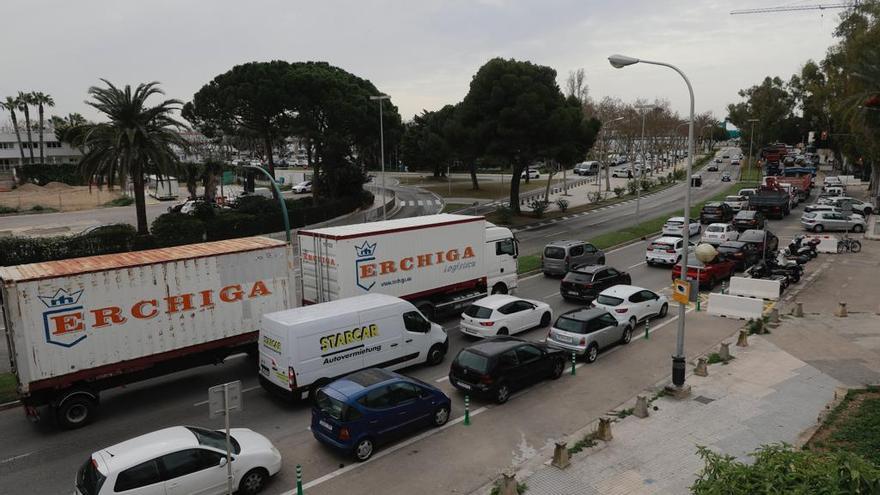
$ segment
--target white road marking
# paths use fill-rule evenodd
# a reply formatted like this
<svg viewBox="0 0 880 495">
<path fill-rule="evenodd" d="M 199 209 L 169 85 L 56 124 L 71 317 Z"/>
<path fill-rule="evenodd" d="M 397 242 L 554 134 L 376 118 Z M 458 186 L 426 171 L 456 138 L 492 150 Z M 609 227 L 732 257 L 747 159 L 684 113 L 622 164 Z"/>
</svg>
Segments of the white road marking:
<svg viewBox="0 0 880 495">
<path fill-rule="evenodd" d="M 541 297 L 542 300 L 549 298 L 556 297 L 561 297 L 561 295 L 559 292 L 555 292 Z"/>
<path fill-rule="evenodd" d="M 563 234 L 566 232 L 560 231 L 553 231 L 555 232 L 550 232 L 546 234 L 541 236 L 543 238 L 549 237 L 557 235 Z"/>
<path fill-rule="evenodd" d="M 242 393 L 248 392 L 259 389 L 262 387 L 258 385 L 256 386 L 248 387 L 242 389 Z M 201 401 L 193 404 L 194 407 L 199 407 L 207 404 L 210 402 L 207 400 L 203 401 Z"/>
<path fill-rule="evenodd" d="M 0 461 L 0 465 L 2 465 L 20 459 L 30 456 L 33 452 L 28 452 L 28 453 L 17 455 L 1 460 Z"/>
<path fill-rule="evenodd" d="M 441 427 L 428 430 L 421 434 L 413 437 L 407 440 L 380 451 L 365 462 L 359 463 L 353 463 L 322 476 L 303 485 L 304 490 L 314 487 L 342 475 L 359 467 L 367 465 L 377 460 L 394 453 L 428 437 L 438 433 L 464 421 L 464 416 L 459 417 L 450 421 Z M 469 415 L 472 418 L 488 410 L 488 408 L 484 406 L 470 412 Z M 291 490 L 281 495 L 295 495 L 296 490 Z"/>
<path fill-rule="evenodd" d="M 521 282 L 538 277 L 543 276 L 543 273 L 538 273 L 525 277 L 519 278 L 518 281 Z"/>
<path fill-rule="evenodd" d="M 444 376 L 435 380 L 435 383 L 441 383 L 449 380 L 449 378 L 447 374 L 446 376 Z"/>
<path fill-rule="evenodd" d="M 648 262 L 644 261 L 639 263 L 638 263 L 634 265 L 629 266 L 628 269 L 632 269 L 639 266 L 644 265 Z"/>
</svg>

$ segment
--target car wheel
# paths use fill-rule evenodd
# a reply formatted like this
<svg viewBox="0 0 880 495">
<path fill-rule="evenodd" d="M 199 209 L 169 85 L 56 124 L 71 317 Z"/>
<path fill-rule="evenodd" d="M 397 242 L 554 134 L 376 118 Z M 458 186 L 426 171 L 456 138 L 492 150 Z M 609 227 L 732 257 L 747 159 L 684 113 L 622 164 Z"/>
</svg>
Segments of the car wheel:
<svg viewBox="0 0 880 495">
<path fill-rule="evenodd" d="M 627 326 L 624 330 L 620 343 L 624 345 L 629 344 L 632 339 L 633 328 L 631 326 Z"/>
<path fill-rule="evenodd" d="M 647 266 L 652 267 L 655 265 L 653 261 L 646 261 Z"/>
<path fill-rule="evenodd" d="M 65 400 L 55 411 L 58 424 L 65 429 L 76 429 L 87 425 L 92 421 L 97 411 L 97 404 L 95 400 L 83 395 L 76 395 Z"/>
<path fill-rule="evenodd" d="M 558 379 L 563 374 L 565 365 L 564 359 L 560 358 L 555 360 L 551 376 L 552 379 Z"/>
<path fill-rule="evenodd" d="M 864 215 L 862 215 L 866 217 L 870 215 L 871 215 L 873 211 L 872 208 L 868 207 L 866 207 L 863 211 Z"/>
<path fill-rule="evenodd" d="M 588 348 L 585 355 L 585 360 L 587 363 L 591 363 L 595 362 L 598 356 L 598 351 L 599 351 L 597 343 L 592 343 Z"/>
<path fill-rule="evenodd" d="M 824 231 L 824 227 L 820 224 L 818 224 L 813 227 L 813 231 L 819 233 L 823 232 Z"/>
<path fill-rule="evenodd" d="M 431 365 L 435 365 L 440 364 L 443 360 L 445 356 L 445 352 L 442 345 L 436 344 L 429 349 L 426 360 L 427 364 Z"/>
<path fill-rule="evenodd" d="M 636 318 L 635 317 L 631 317 L 629 320 L 628 324 L 629 328 L 633 329 L 637 326 L 638 322 Z"/>
<path fill-rule="evenodd" d="M 853 226 L 852 231 L 856 233 L 860 233 L 864 231 L 864 227 L 862 225 L 858 224 L 857 224 Z"/>
<path fill-rule="evenodd" d="M 358 462 L 363 462 L 369 459 L 373 453 L 374 445 L 372 439 L 368 438 L 364 438 L 359 441 L 355 447 L 353 452 L 355 457 Z"/>
<path fill-rule="evenodd" d="M 449 406 L 443 405 L 436 409 L 433 416 L 433 425 L 438 427 L 442 426 L 448 422 L 450 415 L 450 410 Z"/>
<path fill-rule="evenodd" d="M 263 468 L 257 468 L 249 471 L 243 476 L 239 484 L 238 493 L 246 495 L 253 495 L 259 493 L 265 486 L 266 482 L 268 479 L 268 474 Z"/>
<path fill-rule="evenodd" d="M 499 283 L 495 284 L 492 289 L 492 294 L 507 294 L 508 292 L 507 287 L 505 284 L 499 282 Z"/>
<path fill-rule="evenodd" d="M 668 312 L 668 305 L 669 304 L 665 303 L 661 306 L 660 312 L 658 314 L 659 317 L 662 318 L 666 316 Z"/>
<path fill-rule="evenodd" d="M 503 336 L 509 335 L 509 330 L 506 328 L 502 328 L 500 329 L 499 329 L 496 335 Z"/>
<path fill-rule="evenodd" d="M 547 327 L 551 322 L 551 315 L 549 312 L 545 312 L 542 316 L 540 322 L 540 327 Z"/>
<path fill-rule="evenodd" d="M 510 391 L 509 386 L 505 383 L 501 383 L 496 390 L 495 397 L 495 403 L 502 404 L 508 401 L 510 395 Z"/>
</svg>

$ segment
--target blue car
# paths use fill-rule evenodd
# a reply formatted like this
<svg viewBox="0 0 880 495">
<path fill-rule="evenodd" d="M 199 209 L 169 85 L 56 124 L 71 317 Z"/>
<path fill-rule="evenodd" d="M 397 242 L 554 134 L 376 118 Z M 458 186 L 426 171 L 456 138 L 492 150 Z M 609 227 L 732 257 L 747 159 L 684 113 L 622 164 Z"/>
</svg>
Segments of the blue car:
<svg viewBox="0 0 880 495">
<path fill-rule="evenodd" d="M 351 454 L 359 461 L 366 461 L 373 453 L 376 445 L 390 441 L 420 428 L 431 425 L 438 427 L 443 425 L 450 419 L 451 401 L 442 391 L 422 381 L 377 368 L 371 368 L 348 375 L 323 387 L 317 392 L 312 410 L 311 431 L 317 440 L 337 450 Z"/>
</svg>

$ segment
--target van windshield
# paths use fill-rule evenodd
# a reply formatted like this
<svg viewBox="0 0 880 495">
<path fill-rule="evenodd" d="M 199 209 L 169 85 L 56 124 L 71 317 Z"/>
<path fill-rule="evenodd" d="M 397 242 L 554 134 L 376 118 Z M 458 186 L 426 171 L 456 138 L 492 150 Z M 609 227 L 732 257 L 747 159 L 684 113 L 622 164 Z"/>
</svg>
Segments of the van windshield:
<svg viewBox="0 0 880 495">
<path fill-rule="evenodd" d="M 544 258 L 557 259 L 563 259 L 565 256 L 565 249 L 561 247 L 555 247 L 551 246 L 545 248 L 544 253 Z"/>
<path fill-rule="evenodd" d="M 465 309 L 464 313 L 468 316 L 473 318 L 484 319 L 489 318 L 491 315 L 493 310 L 492 309 L 472 304 Z"/>
<path fill-rule="evenodd" d="M 488 370 L 488 358 L 484 356 L 475 353 L 468 350 L 463 350 L 456 358 L 457 363 L 461 366 L 475 371 L 479 373 L 486 373 Z"/>
</svg>

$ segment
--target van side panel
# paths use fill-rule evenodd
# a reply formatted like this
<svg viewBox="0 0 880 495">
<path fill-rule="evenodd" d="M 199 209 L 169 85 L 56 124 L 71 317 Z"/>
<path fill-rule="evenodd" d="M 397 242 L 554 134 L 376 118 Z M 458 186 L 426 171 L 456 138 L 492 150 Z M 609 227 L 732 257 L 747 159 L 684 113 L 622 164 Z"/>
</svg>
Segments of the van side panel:
<svg viewBox="0 0 880 495">
<path fill-rule="evenodd" d="M 359 346 L 360 342 L 344 343 L 354 339 L 354 333 L 362 328 L 357 313 L 349 313 L 308 323 L 315 326 L 306 332 L 301 332 L 294 328 L 289 329 L 289 338 L 295 342 L 295 348 L 287 355 L 291 357 L 289 364 L 295 370 L 298 387 L 305 387 L 323 378 L 330 378 L 362 369 L 364 365 L 364 354 Z"/>
<path fill-rule="evenodd" d="M 361 311 L 360 316 L 361 325 L 366 328 L 374 328 L 378 334 L 373 336 L 365 345 L 370 351 L 365 353 L 365 367 L 378 366 L 385 363 L 398 361 L 405 357 L 407 347 L 404 342 L 404 329 L 402 315 L 406 310 L 407 305 L 399 304 L 398 305 Z"/>
</svg>

